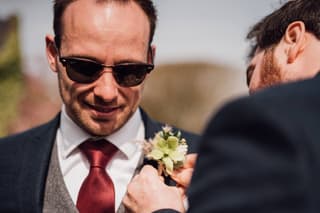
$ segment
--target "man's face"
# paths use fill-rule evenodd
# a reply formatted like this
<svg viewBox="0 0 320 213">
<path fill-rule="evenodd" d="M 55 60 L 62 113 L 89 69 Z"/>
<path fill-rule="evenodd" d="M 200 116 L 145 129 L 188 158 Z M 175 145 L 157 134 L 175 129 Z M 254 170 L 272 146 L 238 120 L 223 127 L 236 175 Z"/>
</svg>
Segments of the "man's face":
<svg viewBox="0 0 320 213">
<path fill-rule="evenodd" d="M 274 57 L 275 48 L 272 47 L 265 50 L 257 49 L 257 50 L 254 55 L 254 56 L 251 60 L 247 69 L 247 76 L 249 89 L 249 93 L 251 94 L 261 89 L 272 86 L 272 85 L 281 83 L 281 68 L 275 56 Z"/>
<path fill-rule="evenodd" d="M 61 37 L 61 44 L 60 53 L 62 57 L 77 57 L 90 59 L 108 65 L 115 65 L 121 63 L 128 63 L 132 62 L 143 63 L 150 63 L 152 59 L 148 58 L 149 33 L 150 31 L 148 18 L 142 10 L 135 3 L 131 2 L 125 4 L 115 3 L 97 3 L 93 1 L 78 0 L 70 4 L 65 11 L 62 18 L 63 34 Z M 84 84 L 75 82 L 68 78 L 65 67 L 56 59 L 55 70 L 58 74 L 60 93 L 66 108 L 67 113 L 72 119 L 76 123 L 87 132 L 93 135 L 102 136 L 110 135 L 122 127 L 137 109 L 140 102 L 143 88 L 143 84 L 132 87 L 123 87 L 119 86 L 113 77 L 111 72 L 103 72 L 98 79 L 91 83 Z"/>
</svg>

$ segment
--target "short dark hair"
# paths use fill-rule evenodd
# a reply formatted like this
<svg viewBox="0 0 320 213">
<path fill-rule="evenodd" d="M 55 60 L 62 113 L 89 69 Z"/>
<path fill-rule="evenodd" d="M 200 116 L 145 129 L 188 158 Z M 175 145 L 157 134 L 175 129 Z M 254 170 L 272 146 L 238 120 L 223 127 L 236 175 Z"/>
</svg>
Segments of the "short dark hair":
<svg viewBox="0 0 320 213">
<path fill-rule="evenodd" d="M 95 0 L 98 2 L 111 2 L 128 3 L 132 1 L 136 3 L 142 9 L 149 19 L 150 26 L 149 45 L 152 42 L 156 27 L 157 19 L 157 11 L 152 1 L 153 0 Z M 62 24 L 61 20 L 65 9 L 73 2 L 77 0 L 54 0 L 54 14 L 53 27 L 55 35 L 55 41 L 58 48 L 60 48 L 61 42 L 62 28 Z"/>
<path fill-rule="evenodd" d="M 297 21 L 302 21 L 305 25 L 307 31 L 315 35 L 320 40 L 320 0 L 289 0 L 281 7 L 262 19 L 251 28 L 247 35 L 247 40 L 251 41 L 251 49 L 255 48 L 265 49 L 277 44 L 278 44 L 285 33 L 287 28 L 292 22 Z M 252 57 L 252 49 L 247 57 Z"/>
</svg>

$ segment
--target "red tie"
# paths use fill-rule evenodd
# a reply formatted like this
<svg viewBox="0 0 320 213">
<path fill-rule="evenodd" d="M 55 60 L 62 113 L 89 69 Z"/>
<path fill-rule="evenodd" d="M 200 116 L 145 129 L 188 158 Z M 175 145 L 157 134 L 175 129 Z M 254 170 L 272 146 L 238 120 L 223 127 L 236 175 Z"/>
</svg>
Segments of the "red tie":
<svg viewBox="0 0 320 213">
<path fill-rule="evenodd" d="M 97 141 L 89 140 L 81 144 L 79 147 L 84 154 L 87 158 L 90 164 L 90 169 L 89 174 L 83 182 L 78 195 L 77 206 L 80 213 L 115 213 L 115 195 L 113 182 L 107 173 L 105 169 L 108 162 L 116 152 L 117 148 L 112 144 L 103 139 Z"/>
</svg>

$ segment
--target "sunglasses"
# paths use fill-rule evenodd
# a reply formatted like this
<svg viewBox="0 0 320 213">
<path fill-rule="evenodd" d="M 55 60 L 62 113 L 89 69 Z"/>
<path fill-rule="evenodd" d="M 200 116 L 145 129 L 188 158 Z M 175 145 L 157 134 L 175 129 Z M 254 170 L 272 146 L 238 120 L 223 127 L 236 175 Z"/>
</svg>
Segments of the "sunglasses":
<svg viewBox="0 0 320 213">
<path fill-rule="evenodd" d="M 118 85 L 125 87 L 131 87 L 136 86 L 142 83 L 148 73 L 150 73 L 154 68 L 154 64 L 140 63 L 127 63 L 112 65 L 105 65 L 89 59 L 74 57 L 59 57 L 59 59 L 62 64 L 66 69 L 66 72 L 69 78 L 74 81 L 80 83 L 91 83 L 98 79 L 103 72 L 105 68 L 112 68 L 112 74 Z"/>
</svg>

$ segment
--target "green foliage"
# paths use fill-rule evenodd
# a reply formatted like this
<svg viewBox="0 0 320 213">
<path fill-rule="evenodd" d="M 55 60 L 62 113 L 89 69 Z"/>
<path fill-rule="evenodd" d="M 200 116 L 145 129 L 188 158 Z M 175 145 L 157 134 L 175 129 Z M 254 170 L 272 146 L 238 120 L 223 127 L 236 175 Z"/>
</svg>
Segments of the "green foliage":
<svg viewBox="0 0 320 213">
<path fill-rule="evenodd" d="M 18 32 L 18 21 L 16 17 L 12 17 L 9 21 L 8 30 L 4 30 L 8 33 L 4 36 L 3 44 L 0 44 L 0 108 L 0 136 L 4 136 L 8 133 L 7 131 L 8 123 L 14 119 L 17 114 L 17 109 L 19 100 L 21 96 L 23 84 L 22 83 L 21 61 L 19 45 Z"/>
</svg>

